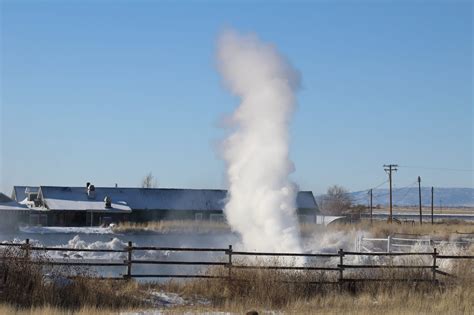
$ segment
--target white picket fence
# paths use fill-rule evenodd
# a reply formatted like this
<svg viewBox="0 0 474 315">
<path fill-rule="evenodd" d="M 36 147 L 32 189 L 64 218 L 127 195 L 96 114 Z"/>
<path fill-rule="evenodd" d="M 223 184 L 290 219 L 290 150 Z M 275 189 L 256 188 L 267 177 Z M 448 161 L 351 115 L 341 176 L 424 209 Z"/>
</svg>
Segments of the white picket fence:
<svg viewBox="0 0 474 315">
<path fill-rule="evenodd" d="M 429 236 L 413 237 L 400 237 L 391 235 L 386 238 L 370 238 L 362 236 L 356 237 L 355 247 L 355 251 L 364 252 L 388 252 L 386 253 L 395 252 L 410 252 L 414 245 L 429 246 L 434 247 L 440 244 L 446 244 L 455 245 L 461 247 L 467 247 L 474 243 L 474 238 L 465 238 L 455 241 L 446 241 L 433 239 Z"/>
</svg>

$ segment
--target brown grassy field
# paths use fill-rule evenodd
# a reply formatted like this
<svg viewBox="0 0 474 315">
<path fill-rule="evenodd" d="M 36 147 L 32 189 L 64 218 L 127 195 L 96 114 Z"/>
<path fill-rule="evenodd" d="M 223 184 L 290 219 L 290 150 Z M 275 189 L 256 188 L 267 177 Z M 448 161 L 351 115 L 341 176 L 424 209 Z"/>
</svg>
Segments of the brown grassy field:
<svg viewBox="0 0 474 315">
<path fill-rule="evenodd" d="M 167 220 L 165 221 L 158 221 L 142 223 L 123 222 L 114 227 L 113 228 L 114 232 L 119 233 L 147 232 L 162 233 L 211 233 L 230 232 L 231 230 L 228 224 L 221 222 L 200 221 L 186 220 Z"/>
<path fill-rule="evenodd" d="M 201 279 L 186 281 L 170 281 L 163 283 L 140 284 L 133 281 L 106 281 L 90 279 L 77 279 L 66 286 L 56 285 L 42 281 L 41 271 L 33 265 L 16 262 L 8 269 L 8 279 L 4 292 L 10 292 L 2 297 L 0 307 L 0 314 L 117 314 L 121 312 L 135 312 L 154 309 L 153 305 L 146 302 L 147 295 L 151 292 L 175 293 L 191 302 L 184 305 L 165 307 L 161 309 L 162 313 L 169 314 L 224 312 L 240 314 L 250 310 L 265 311 L 275 311 L 291 314 L 381 314 L 472 314 L 474 310 L 474 266 L 472 261 L 463 261 L 453 267 L 452 273 L 461 277 L 455 280 L 445 279 L 442 284 L 406 282 L 364 282 L 357 284 L 345 284 L 341 287 L 337 284 L 320 284 L 294 283 L 309 281 L 335 281 L 337 276 L 328 276 L 324 274 L 296 271 L 236 269 L 232 271 L 232 281 L 225 279 Z M 398 278 L 405 277 L 430 279 L 430 272 L 381 270 L 375 273 L 371 272 L 370 277 Z M 275 259 L 243 261 L 239 263 L 274 265 L 282 263 Z M 210 275 L 226 275 L 228 271 L 224 268 L 211 268 L 206 273 Z M 207 303 L 193 303 L 196 299 L 205 300 Z M 368 276 L 363 272 L 357 272 L 358 277 Z M 12 278 L 13 271 L 20 273 Z"/>
<path fill-rule="evenodd" d="M 95 315 L 116 314 L 120 314 L 120 311 L 116 311 L 108 309 L 104 309 L 88 307 L 85 307 L 78 310 L 71 310 L 48 306 L 37 307 L 25 308 L 19 308 L 6 304 L 2 304 L 4 305 L 0 305 L 0 314 L 7 315 L 69 315 L 73 314 L 78 315 Z"/>
<path fill-rule="evenodd" d="M 56 269 L 48 270 L 59 280 L 73 271 L 83 276 L 65 284 L 45 280 L 44 271 L 37 265 L 27 264 L 20 259 L 13 259 L 4 264 L 7 280 L 0 298 L 0 314 L 114 314 L 147 310 L 156 307 L 148 298 L 152 292 L 174 293 L 186 300 L 185 304 L 162 308 L 162 313 L 169 314 L 225 312 L 240 314 L 250 310 L 265 311 L 276 311 L 291 314 L 421 314 L 474 314 L 474 261 L 466 260 L 454 263 L 450 272 L 457 275 L 459 279 L 450 279 L 439 276 L 443 283 L 437 284 L 430 282 L 363 282 L 355 284 L 302 284 L 293 282 L 322 281 L 336 281 L 338 273 L 331 275 L 316 272 L 233 269 L 231 281 L 224 279 L 202 279 L 186 281 L 170 281 L 163 283 L 140 283 L 133 281 L 107 281 L 86 278 L 90 275 L 80 270 Z M 373 222 L 363 221 L 357 224 L 336 224 L 328 227 L 309 224 L 301 225 L 302 234 L 322 233 L 337 231 L 365 230 L 377 237 L 395 233 L 430 234 L 448 239 L 458 232 L 474 232 L 474 224 L 464 223 L 460 224 L 410 225 Z M 184 227 L 190 231 L 224 230 L 228 228 L 224 223 L 212 223 L 172 221 L 145 227 L 167 231 L 181 231 Z M 416 272 L 386 270 L 358 271 L 350 277 L 416 278 L 431 279 L 430 271 Z M 1 253 L 3 257 L 25 259 L 23 250 L 9 249 Z M 280 263 L 276 260 L 266 261 L 250 260 L 240 263 L 274 265 Z M 211 268 L 206 273 L 213 275 L 227 275 L 227 269 Z M 464 252 L 473 255 L 474 246 Z M 207 303 L 196 303 L 198 299 Z M 131 224 L 126 228 L 136 228 Z M 422 263 L 414 261 L 409 263 Z"/>
<path fill-rule="evenodd" d="M 278 308 L 273 308 L 251 300 L 245 301 L 226 301 L 218 306 L 186 306 L 160 310 L 162 314 L 209 314 L 215 312 L 224 312 L 234 314 L 244 314 L 252 309 L 262 314 L 269 314 L 270 310 L 286 314 L 356 314 L 373 315 L 386 314 L 390 315 L 411 314 L 473 314 L 474 287 L 470 286 L 458 286 L 445 289 L 434 288 L 429 291 L 417 291 L 413 289 L 399 288 L 397 290 L 374 293 L 369 292 L 357 294 L 335 292 L 306 299 L 297 299 Z M 53 315 L 72 314 L 85 315 L 120 314 L 118 310 L 113 310 L 90 308 L 83 308 L 73 313 L 69 310 L 52 307 L 45 307 L 22 309 L 18 310 L 11 306 L 3 305 L 0 309 L 0 314 L 37 315 Z M 140 314 L 140 309 L 131 308 L 123 311 Z"/>
<path fill-rule="evenodd" d="M 470 222 L 451 221 L 443 222 L 437 222 L 433 225 L 425 222 L 422 226 L 418 223 L 411 224 L 403 223 L 400 224 L 396 223 L 389 224 L 384 221 L 375 221 L 371 225 L 369 220 L 364 219 L 356 223 L 348 224 L 340 223 L 336 223 L 326 226 L 304 223 L 300 225 L 301 235 L 307 236 L 313 233 L 322 233 L 328 231 L 341 231 L 358 230 L 370 232 L 375 236 L 386 236 L 397 233 L 402 233 L 428 235 L 443 237 L 449 239 L 450 235 L 455 235 L 461 233 L 474 233 L 474 223 Z M 124 222 L 114 227 L 114 232 L 121 233 L 145 232 L 164 233 L 227 233 L 232 231 L 226 223 L 220 222 L 198 221 L 158 221 L 160 222 L 136 223 Z"/>
<path fill-rule="evenodd" d="M 394 223 L 389 223 L 382 221 L 375 221 L 371 224 L 369 220 L 364 220 L 353 224 L 335 224 L 327 227 L 328 230 L 337 231 L 344 230 L 342 231 L 355 230 L 366 231 L 377 237 L 386 237 L 397 233 L 402 234 L 408 234 L 429 235 L 443 238 L 447 240 L 453 237 L 458 237 L 472 233 L 471 237 L 474 236 L 474 223 L 466 222 L 442 222 L 433 224 L 425 223 L 421 225 L 418 223 L 411 224 L 401 223 L 402 224 Z"/>
<path fill-rule="evenodd" d="M 433 212 L 436 214 L 474 214 L 474 207 L 445 207 L 441 208 L 435 205 Z M 413 212 L 417 213 L 419 210 L 419 206 L 394 206 L 392 211 L 399 212 Z M 374 208 L 374 211 L 388 213 L 389 211 L 389 207 L 381 207 L 377 208 Z M 422 206 L 422 210 L 425 215 L 431 213 L 431 206 Z"/>
<path fill-rule="evenodd" d="M 250 310 L 256 310 L 260 312 L 271 310 L 291 314 L 401 314 L 472 314 L 474 310 L 474 266 L 472 262 L 464 262 L 452 271 L 464 277 L 455 281 L 447 280 L 441 285 L 428 282 L 423 283 L 407 282 L 364 282 L 356 284 L 346 284 L 341 287 L 337 284 L 324 284 L 316 285 L 287 283 L 308 280 L 332 280 L 321 274 L 310 276 L 306 273 L 269 270 L 260 270 L 254 271 L 242 270 L 233 272 L 233 280 L 197 280 L 185 282 L 172 281 L 159 285 L 154 288 L 169 292 L 175 292 L 185 297 L 202 296 L 206 297 L 211 303 L 206 306 L 181 306 L 168 311 L 172 313 L 199 312 L 230 311 L 240 315 Z M 387 278 L 416 277 L 430 276 L 404 271 L 380 271 L 378 275 Z M 213 268 L 209 273 L 219 275 L 227 271 Z"/>
<path fill-rule="evenodd" d="M 44 267 L 39 264 L 33 264 L 30 257 L 26 256 L 24 251 L 17 247 L 3 248 L 0 254 L 2 262 L 1 271 L 3 285 L 0 296 L 0 303 L 24 309 L 49 307 L 62 308 L 75 311 L 86 307 L 90 309 L 98 308 L 119 309 L 142 306 L 145 304 L 140 294 L 139 285 L 135 282 L 104 280 L 99 280 L 92 278 L 93 274 L 75 267 L 51 266 Z M 45 256 L 35 257 L 35 261 L 47 262 L 48 258 Z M 74 279 L 67 278 L 72 274 L 77 274 Z"/>
</svg>

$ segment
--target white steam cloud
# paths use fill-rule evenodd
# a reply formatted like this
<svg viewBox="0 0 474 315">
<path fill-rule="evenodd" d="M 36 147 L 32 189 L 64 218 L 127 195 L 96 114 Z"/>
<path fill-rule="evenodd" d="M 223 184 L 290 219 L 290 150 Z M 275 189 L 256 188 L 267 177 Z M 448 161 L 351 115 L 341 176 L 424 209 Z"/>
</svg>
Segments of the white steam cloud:
<svg viewBox="0 0 474 315">
<path fill-rule="evenodd" d="M 295 92 L 299 86 L 299 74 L 272 45 L 262 42 L 254 35 L 241 35 L 233 31 L 227 31 L 220 35 L 218 43 L 218 62 L 219 70 L 231 92 L 240 98 L 240 104 L 231 117 L 231 133 L 223 143 L 223 156 L 227 164 L 227 175 L 229 183 L 229 199 L 225 209 L 226 218 L 234 230 L 241 234 L 243 245 L 247 250 L 300 252 L 301 248 L 296 213 L 296 201 L 297 187 L 289 180 L 289 176 L 295 169 L 289 158 L 289 125 L 296 103 Z"/>
</svg>

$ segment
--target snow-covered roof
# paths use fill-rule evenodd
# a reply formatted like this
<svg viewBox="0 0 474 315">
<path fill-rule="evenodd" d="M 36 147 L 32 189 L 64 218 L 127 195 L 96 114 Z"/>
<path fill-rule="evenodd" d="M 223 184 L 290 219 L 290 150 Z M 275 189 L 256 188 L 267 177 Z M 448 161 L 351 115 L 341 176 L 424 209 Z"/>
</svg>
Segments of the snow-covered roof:
<svg viewBox="0 0 474 315">
<path fill-rule="evenodd" d="M 83 187 L 66 187 L 44 186 L 40 186 L 40 190 L 39 193 L 46 207 L 51 210 L 75 210 L 105 212 L 131 212 L 131 209 L 126 200 L 117 195 L 111 195 L 108 189 L 96 189 L 94 199 L 89 198 L 85 188 Z M 111 197 L 111 207 L 107 208 L 104 200 L 106 196 Z"/>
<path fill-rule="evenodd" d="M 13 199 L 18 202 L 23 202 L 27 198 L 27 194 L 30 193 L 36 193 L 39 191 L 39 187 L 35 186 L 14 186 L 13 189 L 12 195 L 12 199 Z"/>
<path fill-rule="evenodd" d="M 95 199 L 89 199 L 85 187 L 68 187 L 40 186 L 40 194 L 48 209 L 55 210 L 107 210 L 103 201 L 106 196 L 110 197 L 113 209 L 156 210 L 193 210 L 200 211 L 223 210 L 227 196 L 227 190 L 199 189 L 146 188 L 95 187 Z M 318 210 L 315 200 L 311 191 L 299 192 L 297 198 L 297 205 L 299 209 L 311 209 Z"/>
<path fill-rule="evenodd" d="M 25 205 L 19 203 L 13 200 L 2 193 L 0 193 L 0 211 L 10 210 L 21 211 L 26 211 L 30 209 Z"/>
</svg>

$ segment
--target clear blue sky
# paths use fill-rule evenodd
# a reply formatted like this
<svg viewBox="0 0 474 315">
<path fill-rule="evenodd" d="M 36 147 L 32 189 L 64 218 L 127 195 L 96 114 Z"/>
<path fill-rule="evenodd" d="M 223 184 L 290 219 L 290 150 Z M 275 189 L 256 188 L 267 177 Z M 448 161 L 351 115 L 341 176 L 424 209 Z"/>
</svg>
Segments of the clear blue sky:
<svg viewBox="0 0 474 315">
<path fill-rule="evenodd" d="M 236 106 L 237 100 L 224 90 L 215 67 L 216 38 L 224 28 L 231 27 L 243 32 L 256 32 L 262 40 L 274 43 L 302 74 L 303 87 L 298 96 L 299 105 L 292 124 L 291 157 L 297 167 L 293 179 L 303 188 L 322 193 L 330 184 L 340 184 L 351 190 L 360 190 L 375 186 L 387 178 L 381 166 L 386 163 L 434 168 L 473 169 L 473 1 L 386 1 L 306 2 L 232 1 L 222 4 L 217 1 L 196 1 L 178 4 L 170 1 L 1 1 L 1 191 L 10 193 L 12 184 L 49 185 L 84 185 L 87 180 L 99 185 L 137 186 L 147 172 L 152 171 L 161 187 L 225 188 L 224 165 L 216 153 L 216 145 L 223 136 L 218 122 Z M 473 187 L 473 172 L 401 168 L 394 178 L 397 187 L 409 185 L 421 174 L 424 185 Z"/>
</svg>

